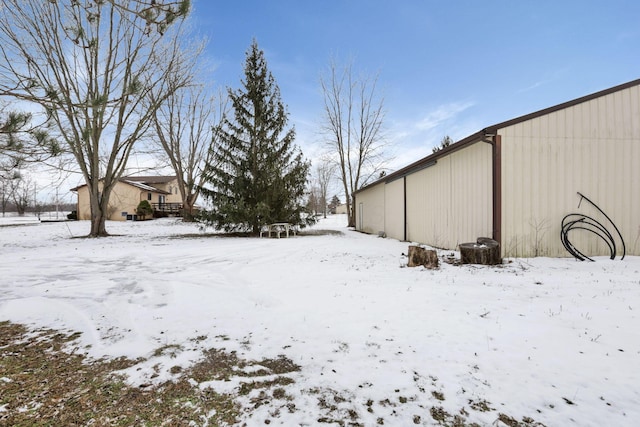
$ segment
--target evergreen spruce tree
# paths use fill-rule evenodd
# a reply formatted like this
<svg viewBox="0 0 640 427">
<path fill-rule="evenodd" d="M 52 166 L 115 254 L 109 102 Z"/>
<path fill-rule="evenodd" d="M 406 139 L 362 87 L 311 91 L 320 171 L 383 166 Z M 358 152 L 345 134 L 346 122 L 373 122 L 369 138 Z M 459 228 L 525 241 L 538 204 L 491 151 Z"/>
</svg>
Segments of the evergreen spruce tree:
<svg viewBox="0 0 640 427">
<path fill-rule="evenodd" d="M 214 130 L 214 142 L 211 148 L 214 152 L 204 169 L 205 183 L 201 189 L 203 197 L 209 202 L 210 210 L 203 210 L 199 217 L 200 222 L 219 230 L 248 232 L 258 234 L 263 225 L 279 222 L 287 222 L 303 227 L 315 221 L 304 205 L 303 198 L 311 164 L 304 160 L 300 149 L 294 145 L 295 132 L 294 128 L 286 129 L 288 114 L 281 100 L 279 89 L 267 66 L 263 53 L 254 40 L 246 55 L 242 87 L 236 91 L 228 89 L 231 108 L 229 113 Z"/>
</svg>

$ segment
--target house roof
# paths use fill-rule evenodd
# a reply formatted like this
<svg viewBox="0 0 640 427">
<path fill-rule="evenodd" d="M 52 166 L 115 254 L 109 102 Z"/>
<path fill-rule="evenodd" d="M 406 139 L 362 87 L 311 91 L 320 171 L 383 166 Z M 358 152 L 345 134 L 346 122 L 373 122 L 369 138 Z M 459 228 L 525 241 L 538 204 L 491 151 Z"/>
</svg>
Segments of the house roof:
<svg viewBox="0 0 640 427">
<path fill-rule="evenodd" d="M 357 193 L 365 189 L 383 182 L 388 183 L 436 163 L 438 159 L 474 143 L 484 140 L 488 141 L 488 135 L 494 135 L 501 129 L 536 118 L 561 110 L 604 96 L 632 87 L 640 85 L 640 79 L 638 79 L 616 86 L 547 108 L 486 127 L 481 130 L 458 141 L 453 144 L 404 167 L 369 184 L 354 192 Z"/>
<path fill-rule="evenodd" d="M 175 175 L 171 176 L 128 176 L 121 179 L 129 181 L 141 182 L 147 184 L 156 184 L 167 183 L 176 179 Z"/>
<path fill-rule="evenodd" d="M 120 179 L 119 181 L 133 186 L 138 188 L 144 191 L 160 193 L 161 194 L 170 194 L 169 192 L 162 190 L 146 184 L 142 182 L 135 182 L 128 179 Z"/>
<path fill-rule="evenodd" d="M 144 191 L 150 191 L 162 194 L 172 194 L 148 184 L 161 184 L 165 183 L 170 182 L 176 179 L 176 176 L 129 176 L 127 177 L 121 178 L 117 181 L 119 181 L 138 188 Z M 69 191 L 76 191 L 81 188 L 86 186 L 88 184 L 83 184 L 72 189 Z"/>
</svg>

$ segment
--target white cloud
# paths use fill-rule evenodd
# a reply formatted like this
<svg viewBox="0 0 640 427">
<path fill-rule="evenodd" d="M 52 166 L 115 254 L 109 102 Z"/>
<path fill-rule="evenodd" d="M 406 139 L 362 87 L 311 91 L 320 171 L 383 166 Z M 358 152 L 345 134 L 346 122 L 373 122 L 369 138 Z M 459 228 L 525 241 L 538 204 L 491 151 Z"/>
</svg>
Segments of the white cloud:
<svg viewBox="0 0 640 427">
<path fill-rule="evenodd" d="M 564 67 L 558 69 L 550 70 L 543 74 L 541 79 L 527 86 L 516 91 L 516 94 L 520 94 L 528 92 L 553 83 L 561 79 L 570 74 L 568 67 Z"/>
<path fill-rule="evenodd" d="M 435 110 L 429 112 L 419 121 L 415 124 L 415 128 L 420 131 L 424 131 L 432 129 L 448 121 L 475 104 L 472 102 L 456 102 L 438 106 Z"/>
<path fill-rule="evenodd" d="M 531 90 L 535 89 L 547 83 L 547 81 L 539 81 L 534 83 L 529 86 L 519 90 L 515 93 L 520 93 L 527 92 Z"/>
<path fill-rule="evenodd" d="M 462 101 L 439 105 L 414 119 L 410 118 L 390 122 L 388 134 L 390 143 L 395 146 L 397 154 L 395 163 L 402 159 L 409 163 L 431 153 L 431 148 L 437 145 L 444 136 L 448 134 L 455 142 L 479 130 L 477 121 L 464 113 L 476 104 L 470 101 Z M 409 158 L 406 154 L 410 152 L 412 156 L 424 153 L 421 157 Z"/>
</svg>

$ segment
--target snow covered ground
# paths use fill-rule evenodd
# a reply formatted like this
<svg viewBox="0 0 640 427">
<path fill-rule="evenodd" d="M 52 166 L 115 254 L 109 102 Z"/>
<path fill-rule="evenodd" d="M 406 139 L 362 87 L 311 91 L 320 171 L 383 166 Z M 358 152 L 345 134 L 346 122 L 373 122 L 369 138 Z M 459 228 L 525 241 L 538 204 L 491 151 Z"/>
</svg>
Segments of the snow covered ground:
<svg viewBox="0 0 640 427">
<path fill-rule="evenodd" d="M 0 227 L 0 320 L 82 332 L 80 343 L 90 356 L 144 357 L 148 360 L 126 372 L 132 385 L 170 380 L 170 366 L 186 366 L 198 360 L 205 348 L 224 348 L 252 361 L 283 355 L 302 367 L 300 371 L 286 374 L 295 381 L 284 388 L 297 409 L 275 413 L 273 406 L 264 405 L 244 413 L 248 425 L 316 425 L 323 416 L 338 419 L 356 415 L 364 425 L 435 425 L 438 413 L 481 425 L 501 425 L 499 413 L 524 423 L 536 421 L 549 426 L 635 426 L 640 425 L 640 257 L 628 257 L 621 261 L 598 257 L 594 263 L 563 259 L 516 259 L 497 267 L 443 265 L 437 270 L 405 267 L 408 243 L 361 234 L 347 229 L 345 216 L 333 216 L 313 228 L 338 232 L 284 239 L 213 237 L 194 226 L 170 219 L 142 222 L 108 222 L 107 230 L 116 236 L 103 239 L 74 238 L 88 233 L 88 222 L 36 223 Z M 226 391 L 237 390 L 244 378 L 196 385 Z M 153 351 L 163 346 L 175 348 L 170 355 Z M 160 375 L 152 379 L 153 365 L 161 365 Z"/>
</svg>

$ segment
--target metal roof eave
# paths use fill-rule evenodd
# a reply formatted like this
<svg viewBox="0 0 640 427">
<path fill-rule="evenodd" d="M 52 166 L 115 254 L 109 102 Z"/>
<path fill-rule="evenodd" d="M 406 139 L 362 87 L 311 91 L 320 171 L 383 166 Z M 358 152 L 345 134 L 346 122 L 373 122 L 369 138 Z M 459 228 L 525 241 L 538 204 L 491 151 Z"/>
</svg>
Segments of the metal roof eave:
<svg viewBox="0 0 640 427">
<path fill-rule="evenodd" d="M 364 190 L 384 182 L 386 184 L 402 178 L 412 173 L 430 166 L 436 164 L 438 159 L 475 143 L 484 141 L 487 142 L 486 138 L 497 134 L 501 129 L 529 120 L 536 118 L 564 109 L 613 93 L 632 87 L 640 85 L 640 78 L 632 81 L 625 83 L 547 108 L 486 127 L 479 131 L 465 138 L 392 173 L 381 178 L 361 188 L 354 192 L 354 195 Z"/>
<path fill-rule="evenodd" d="M 482 141 L 486 136 L 487 130 L 483 129 L 455 143 L 402 168 L 371 183 L 357 190 L 354 194 L 384 182 L 386 184 L 402 178 L 406 176 L 436 164 L 438 159 L 464 148 L 474 143 Z"/>
</svg>

